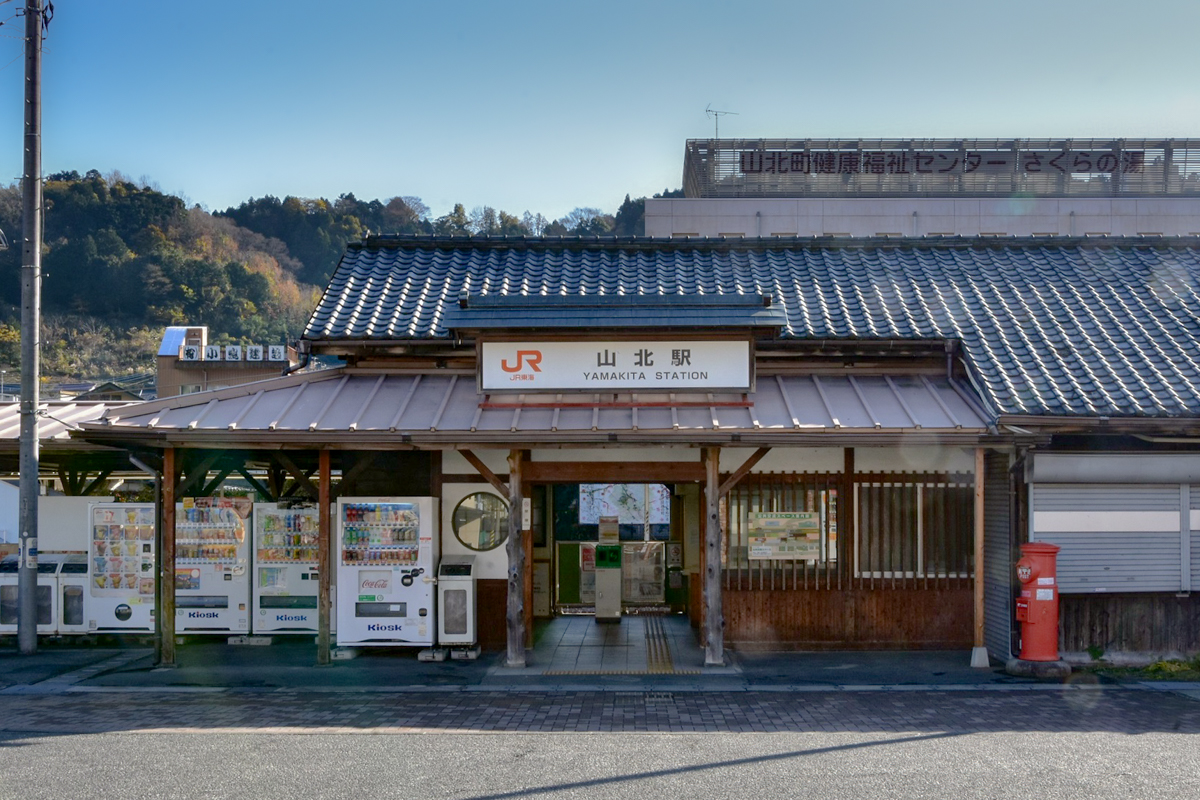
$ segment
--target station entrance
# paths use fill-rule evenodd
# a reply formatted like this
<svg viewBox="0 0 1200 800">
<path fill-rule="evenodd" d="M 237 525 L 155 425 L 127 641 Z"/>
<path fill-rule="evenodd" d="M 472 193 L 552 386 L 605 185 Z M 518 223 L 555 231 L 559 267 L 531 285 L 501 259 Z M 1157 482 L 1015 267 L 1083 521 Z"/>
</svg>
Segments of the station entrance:
<svg viewBox="0 0 1200 800">
<path fill-rule="evenodd" d="M 535 617 L 596 614 L 597 601 L 597 547 L 602 548 L 599 569 L 619 569 L 620 613 L 625 614 L 653 614 L 686 613 L 689 595 L 684 553 L 687 546 L 684 508 L 689 500 L 698 501 L 698 492 L 679 492 L 675 485 L 662 483 L 555 483 L 535 487 L 534 502 L 541 507 L 535 513 L 533 551 Z M 619 567 L 612 565 L 613 548 L 617 549 Z"/>
</svg>

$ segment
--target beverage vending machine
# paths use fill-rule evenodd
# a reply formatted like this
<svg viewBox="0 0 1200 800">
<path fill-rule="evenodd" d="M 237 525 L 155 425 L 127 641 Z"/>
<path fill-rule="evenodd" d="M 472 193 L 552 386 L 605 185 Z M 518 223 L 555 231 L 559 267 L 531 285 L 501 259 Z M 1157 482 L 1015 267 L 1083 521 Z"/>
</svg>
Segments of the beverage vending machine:
<svg viewBox="0 0 1200 800">
<path fill-rule="evenodd" d="M 255 553 L 251 624 L 254 633 L 312 633 L 318 630 L 318 587 L 319 508 L 313 503 L 261 503 L 254 506 L 253 540 Z"/>
<path fill-rule="evenodd" d="M 337 645 L 433 645 L 436 636 L 435 609 L 435 571 L 438 555 L 438 542 L 435 533 L 437 503 L 434 498 L 343 498 L 338 500 Z"/>
<path fill-rule="evenodd" d="M 89 506 L 91 577 L 87 607 L 88 631 L 100 633 L 149 633 L 155 630 L 154 608 L 155 598 L 155 506 L 149 503 L 99 503 Z"/>
<path fill-rule="evenodd" d="M 247 528 L 252 508 L 251 500 L 242 498 L 185 498 L 176 506 L 175 555 L 176 633 L 220 633 L 243 634 L 249 632 L 250 576 Z"/>
</svg>

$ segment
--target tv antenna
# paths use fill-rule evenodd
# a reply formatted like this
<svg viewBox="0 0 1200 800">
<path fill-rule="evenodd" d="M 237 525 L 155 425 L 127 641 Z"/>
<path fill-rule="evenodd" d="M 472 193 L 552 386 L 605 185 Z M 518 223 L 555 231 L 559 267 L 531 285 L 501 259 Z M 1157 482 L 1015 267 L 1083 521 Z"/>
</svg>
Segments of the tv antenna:
<svg viewBox="0 0 1200 800">
<path fill-rule="evenodd" d="M 706 107 L 705 114 L 714 118 L 714 138 L 719 139 L 719 117 L 726 115 L 738 115 L 738 112 L 725 111 L 715 110 L 711 109 L 711 103 Z"/>
</svg>

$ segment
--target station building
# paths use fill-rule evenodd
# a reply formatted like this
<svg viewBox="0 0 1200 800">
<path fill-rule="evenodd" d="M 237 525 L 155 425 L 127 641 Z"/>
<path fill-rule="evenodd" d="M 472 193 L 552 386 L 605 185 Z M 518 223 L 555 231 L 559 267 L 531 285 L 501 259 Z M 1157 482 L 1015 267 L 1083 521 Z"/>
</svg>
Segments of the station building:
<svg viewBox="0 0 1200 800">
<path fill-rule="evenodd" d="M 627 609 L 688 614 L 711 665 L 722 661 L 724 649 L 965 649 L 978 661 L 1003 661 L 1016 651 L 1014 563 L 1025 540 L 1059 544 L 1063 652 L 1195 653 L 1200 647 L 1200 390 L 1200 240 L 1194 237 L 1192 145 L 1016 143 L 980 154 L 981 177 L 962 171 L 982 148 L 969 143 L 751 143 L 689 142 L 685 188 L 708 163 L 709 195 L 648 202 L 646 239 L 371 237 L 349 246 L 299 342 L 302 354 L 341 357 L 345 366 L 110 410 L 73 435 L 96 444 L 162 454 L 165 500 L 209 484 L 211 473 L 265 470 L 280 477 L 261 490 L 278 493 L 287 480 L 326 501 L 335 495 L 426 496 L 439 500 L 441 553 L 476 553 L 481 581 L 477 609 L 481 640 L 521 665 L 536 616 L 588 612 L 595 602 L 593 552 L 611 508 L 625 557 L 621 600 Z M 482 491 L 508 503 L 508 529 L 485 542 L 457 536 L 453 511 Z M 1058 203 L 1027 231 L 1024 212 L 971 231 L 957 209 L 987 200 L 1015 208 Z M 1090 204 L 1133 210 L 1130 235 L 1059 227 Z M 1026 174 L 1032 156 L 1072 166 L 1049 179 Z M 790 514 L 804 519 L 800 536 L 772 532 Z M 836 230 L 809 235 L 802 221 L 835 219 Z M 335 561 L 325 503 L 323 557 Z M 915 163 L 951 171 L 923 174 Z M 854 186 L 854 198 L 827 197 Z"/>
</svg>

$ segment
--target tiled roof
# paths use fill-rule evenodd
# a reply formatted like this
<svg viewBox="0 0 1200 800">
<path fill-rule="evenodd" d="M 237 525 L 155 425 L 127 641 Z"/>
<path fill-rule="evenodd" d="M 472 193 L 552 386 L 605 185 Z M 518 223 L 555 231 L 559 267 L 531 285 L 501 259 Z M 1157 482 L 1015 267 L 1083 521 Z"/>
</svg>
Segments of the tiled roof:
<svg viewBox="0 0 1200 800">
<path fill-rule="evenodd" d="M 307 326 L 305 338 L 312 340 L 417 340 L 447 337 L 446 314 L 462 292 L 486 295 L 771 295 L 787 312 L 782 338 L 859 340 L 958 339 L 985 399 L 1002 415 L 1191 416 L 1200 414 L 1200 239 L 1028 240 L 716 240 L 444 239 L 379 237 L 348 249 Z"/>
<path fill-rule="evenodd" d="M 779 330 L 787 326 L 786 311 L 769 297 L 755 294 L 685 295 L 676 294 L 607 296 L 581 295 L 503 295 L 491 294 L 471 296 L 464 294 L 447 309 L 444 325 L 450 331 L 472 331 L 531 328 L 589 328 L 618 325 L 627 328 L 699 327 L 772 328 Z"/>
</svg>

